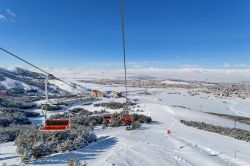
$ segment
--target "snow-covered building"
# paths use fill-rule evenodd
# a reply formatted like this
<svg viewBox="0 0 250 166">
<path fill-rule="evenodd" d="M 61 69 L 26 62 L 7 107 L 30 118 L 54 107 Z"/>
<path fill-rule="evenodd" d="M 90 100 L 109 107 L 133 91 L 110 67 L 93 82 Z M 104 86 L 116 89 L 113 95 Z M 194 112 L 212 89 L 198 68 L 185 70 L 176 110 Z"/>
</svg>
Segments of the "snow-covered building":
<svg viewBox="0 0 250 166">
<path fill-rule="evenodd" d="M 92 90 L 90 95 L 94 97 L 104 97 L 104 94 L 101 92 L 97 90 Z"/>
</svg>

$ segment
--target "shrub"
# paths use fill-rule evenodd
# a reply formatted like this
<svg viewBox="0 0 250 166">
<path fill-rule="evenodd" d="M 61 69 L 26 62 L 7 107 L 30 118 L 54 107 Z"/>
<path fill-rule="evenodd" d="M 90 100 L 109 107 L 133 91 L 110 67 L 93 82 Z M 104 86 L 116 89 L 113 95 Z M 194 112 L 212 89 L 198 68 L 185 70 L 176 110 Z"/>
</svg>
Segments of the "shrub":
<svg viewBox="0 0 250 166">
<path fill-rule="evenodd" d="M 95 107 L 100 107 L 100 106 L 109 108 L 110 109 L 116 109 L 125 108 L 127 106 L 131 106 L 136 104 L 131 102 L 125 103 L 114 102 L 110 102 L 108 103 L 104 103 L 94 104 Z"/>
<path fill-rule="evenodd" d="M 141 127 L 141 123 L 138 121 L 133 121 L 131 125 L 127 125 L 126 128 L 126 130 L 135 130 Z"/>
<path fill-rule="evenodd" d="M 93 114 L 93 113 L 83 108 L 79 108 L 81 107 L 77 108 L 70 109 L 70 112 L 73 114 L 77 114 L 78 113 L 82 115 L 88 116 Z"/>
<path fill-rule="evenodd" d="M 141 123 L 148 123 L 152 122 L 152 118 L 151 117 L 140 114 L 134 114 L 135 120 L 135 121 L 139 121 Z"/>
<path fill-rule="evenodd" d="M 43 105 L 42 104 L 41 109 L 49 111 L 54 111 L 63 109 L 63 106 L 59 105 L 53 105 L 45 104 L 47 105 Z"/>
<path fill-rule="evenodd" d="M 87 166 L 88 165 L 85 160 L 84 163 L 81 163 L 77 158 L 73 157 L 72 157 L 70 158 L 69 158 L 67 162 L 67 166 Z"/>
<path fill-rule="evenodd" d="M 37 117 L 41 114 L 40 113 L 34 112 L 25 111 L 21 109 L 13 108 L 0 108 L 0 113 L 6 114 L 19 113 L 23 114 L 25 117 Z"/>
<path fill-rule="evenodd" d="M 214 125 L 205 123 L 203 122 L 191 121 L 181 120 L 180 122 L 188 126 L 194 127 L 199 129 L 215 133 L 232 137 L 236 139 L 243 140 L 249 142 L 250 140 L 250 131 L 244 130 L 243 129 L 231 128 L 219 126 Z"/>
<path fill-rule="evenodd" d="M 31 123 L 27 117 L 25 117 L 24 113 L 20 112 L 12 112 L 14 111 L 6 112 L 7 111 L 3 112 L 1 110 L 0 115 L 0 127 L 7 127 L 11 125 L 26 125 L 31 124 Z"/>
<path fill-rule="evenodd" d="M 140 114 L 135 114 L 129 115 L 133 117 L 131 121 L 120 120 L 125 115 L 122 113 L 115 113 L 111 115 L 112 117 L 110 121 L 106 121 L 104 118 L 107 114 L 90 115 L 92 113 L 86 110 L 85 110 L 76 114 L 73 114 L 73 117 L 71 117 L 71 121 L 72 125 L 77 126 L 81 125 L 82 126 L 86 126 L 93 127 L 97 125 L 103 125 L 103 128 L 110 127 L 115 127 L 131 125 L 133 122 L 137 123 L 148 123 L 152 122 L 152 121 L 151 117 Z M 50 116 L 50 119 L 63 119 L 68 118 L 68 113 L 63 113 L 65 114 L 57 114 Z"/>
<path fill-rule="evenodd" d="M 16 137 L 16 135 L 19 130 L 18 128 L 10 127 L 2 128 L 1 126 L 0 131 L 0 143 L 4 143 L 14 141 Z"/>
<path fill-rule="evenodd" d="M 13 125 L 15 126 L 3 127 L 5 128 L 1 127 L 0 128 L 0 143 L 4 143 L 14 141 L 16 138 L 20 130 L 24 128 L 28 130 L 28 129 L 32 127 L 30 126 L 22 125 L 18 126 L 20 125 Z"/>
<path fill-rule="evenodd" d="M 100 114 L 109 113 L 104 109 L 103 109 L 100 111 L 95 110 L 93 113 L 96 114 Z"/>
<path fill-rule="evenodd" d="M 78 113 L 74 113 L 79 111 L 73 111 L 73 114 L 71 109 L 71 111 L 70 112 L 74 115 L 71 117 L 71 121 L 72 125 L 79 125 L 92 127 L 97 125 L 101 125 L 103 122 L 103 116 L 99 115 L 92 115 L 92 112 L 87 111 L 89 110 L 82 109 L 80 110 L 83 110 Z M 68 118 L 68 113 L 64 112 L 66 113 L 61 114 L 57 114 L 50 116 L 50 119 L 63 119 Z M 79 110 L 78 108 L 77 110 Z"/>
<path fill-rule="evenodd" d="M 1 98 L 1 101 L 0 106 L 10 108 L 26 109 L 28 109 L 35 108 L 36 106 L 36 104 L 34 103 L 23 101 L 22 98 L 18 97 L 18 98 L 11 97 L 7 97 L 5 98 Z"/>
<path fill-rule="evenodd" d="M 81 125 L 93 127 L 93 126 L 100 125 L 103 123 L 103 117 L 99 115 L 93 116 L 86 116 L 82 115 L 78 115 L 72 118 L 72 123 L 77 125 Z"/>
<path fill-rule="evenodd" d="M 17 151 L 21 154 L 22 158 L 36 159 L 55 153 L 59 152 L 63 152 L 67 150 L 73 150 L 78 148 L 83 147 L 94 141 L 96 141 L 96 137 L 94 133 L 92 132 L 92 128 L 84 126 L 71 126 L 73 127 L 68 130 L 62 131 L 40 131 L 37 127 L 33 127 L 29 130 L 21 129 L 15 141 L 15 143 L 17 146 Z"/>
<path fill-rule="evenodd" d="M 35 144 L 32 148 L 31 152 L 31 156 L 35 159 L 41 158 L 41 157 L 49 155 L 53 153 L 53 150 L 50 142 L 47 144 L 41 143 L 43 142 L 39 142 Z"/>
<path fill-rule="evenodd" d="M 250 125 L 250 118 L 249 117 L 239 116 L 225 114 L 221 114 L 217 113 L 206 112 L 206 113 L 214 115 L 225 118 L 236 121 L 242 123 L 244 123 Z"/>
</svg>

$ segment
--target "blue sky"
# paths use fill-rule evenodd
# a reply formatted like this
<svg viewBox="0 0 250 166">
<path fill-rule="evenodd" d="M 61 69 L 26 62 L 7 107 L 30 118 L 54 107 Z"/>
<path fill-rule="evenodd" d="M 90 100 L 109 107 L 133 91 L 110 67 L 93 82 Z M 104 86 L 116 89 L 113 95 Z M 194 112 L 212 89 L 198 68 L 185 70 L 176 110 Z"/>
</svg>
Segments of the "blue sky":
<svg viewBox="0 0 250 166">
<path fill-rule="evenodd" d="M 207 67 L 211 68 L 226 67 L 249 67 L 250 63 L 250 1 L 246 0 L 124 0 L 125 6 L 125 28 L 126 34 L 127 56 L 129 67 Z M 0 46 L 10 50 L 20 56 L 34 63 L 43 67 L 89 67 L 102 66 L 110 68 L 118 67 L 122 67 L 122 60 L 121 25 L 119 0 L 17 0 L 0 0 Z M 0 52 L 0 66 L 17 65 L 23 64 Z"/>
</svg>

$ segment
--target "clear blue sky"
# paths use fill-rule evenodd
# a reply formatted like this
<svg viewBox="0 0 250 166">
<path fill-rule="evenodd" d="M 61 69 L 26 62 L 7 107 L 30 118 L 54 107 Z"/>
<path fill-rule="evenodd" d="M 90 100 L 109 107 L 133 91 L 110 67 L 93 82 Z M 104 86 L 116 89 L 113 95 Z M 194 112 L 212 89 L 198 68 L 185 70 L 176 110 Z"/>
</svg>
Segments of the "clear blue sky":
<svg viewBox="0 0 250 166">
<path fill-rule="evenodd" d="M 177 67 L 190 66 L 213 67 L 245 67 L 250 65 L 250 0 L 124 0 L 125 6 L 125 24 L 127 51 L 127 57 L 130 67 Z M 43 67 L 84 67 L 86 63 L 89 65 L 95 65 L 106 64 L 106 67 L 119 66 L 122 61 L 121 32 L 121 25 L 119 0 L 4 0 L 0 0 L 0 45 L 25 58 Z M 3 66 L 13 64 L 23 64 L 0 52 L 0 65 Z"/>
</svg>

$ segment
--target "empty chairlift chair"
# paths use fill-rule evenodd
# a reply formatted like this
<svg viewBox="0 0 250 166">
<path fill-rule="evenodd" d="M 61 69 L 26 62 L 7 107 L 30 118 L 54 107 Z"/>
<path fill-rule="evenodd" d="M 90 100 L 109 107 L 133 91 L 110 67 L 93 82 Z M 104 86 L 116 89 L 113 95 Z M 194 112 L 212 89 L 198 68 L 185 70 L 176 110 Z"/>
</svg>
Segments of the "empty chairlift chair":
<svg viewBox="0 0 250 166">
<path fill-rule="evenodd" d="M 119 118 L 123 121 L 129 122 L 133 122 L 134 120 L 134 115 L 125 114 L 121 116 L 123 117 Z"/>
<path fill-rule="evenodd" d="M 70 128 L 70 120 L 68 119 L 46 119 L 44 125 L 40 130 L 43 131 L 48 131 L 52 130 L 50 131 L 66 130 Z"/>
<path fill-rule="evenodd" d="M 68 118 L 60 119 L 47 119 L 46 116 L 46 112 L 45 115 L 45 119 L 44 126 L 41 128 L 39 129 L 42 131 L 60 131 L 69 129 L 71 127 L 70 112 L 68 112 Z"/>
</svg>

